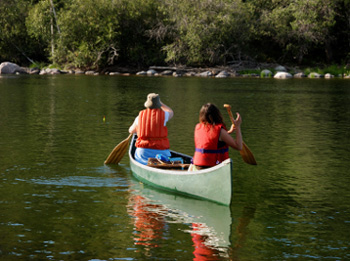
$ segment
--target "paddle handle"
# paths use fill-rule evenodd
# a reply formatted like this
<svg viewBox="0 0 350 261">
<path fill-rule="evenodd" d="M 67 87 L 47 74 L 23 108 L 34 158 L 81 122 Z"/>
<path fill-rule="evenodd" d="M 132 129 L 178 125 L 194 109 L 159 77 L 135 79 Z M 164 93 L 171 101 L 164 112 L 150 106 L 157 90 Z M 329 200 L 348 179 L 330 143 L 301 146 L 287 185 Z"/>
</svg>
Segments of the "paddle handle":
<svg viewBox="0 0 350 261">
<path fill-rule="evenodd" d="M 233 126 L 235 126 L 234 123 L 234 118 L 231 111 L 231 106 L 228 104 L 224 104 L 224 106 L 227 110 L 228 113 Z"/>
</svg>

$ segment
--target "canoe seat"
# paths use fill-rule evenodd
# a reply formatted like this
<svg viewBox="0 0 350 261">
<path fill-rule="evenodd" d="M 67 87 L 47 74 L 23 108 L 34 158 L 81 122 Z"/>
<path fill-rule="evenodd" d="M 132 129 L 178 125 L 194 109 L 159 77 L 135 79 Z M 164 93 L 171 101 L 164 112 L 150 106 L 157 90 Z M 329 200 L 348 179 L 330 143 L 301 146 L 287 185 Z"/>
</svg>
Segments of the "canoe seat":
<svg viewBox="0 0 350 261">
<path fill-rule="evenodd" d="M 187 170 L 190 165 L 191 164 L 184 164 L 180 162 L 175 161 L 170 163 L 164 162 L 156 158 L 150 158 L 149 157 L 147 166 L 158 168 L 167 169 L 174 169 L 183 170 Z"/>
</svg>

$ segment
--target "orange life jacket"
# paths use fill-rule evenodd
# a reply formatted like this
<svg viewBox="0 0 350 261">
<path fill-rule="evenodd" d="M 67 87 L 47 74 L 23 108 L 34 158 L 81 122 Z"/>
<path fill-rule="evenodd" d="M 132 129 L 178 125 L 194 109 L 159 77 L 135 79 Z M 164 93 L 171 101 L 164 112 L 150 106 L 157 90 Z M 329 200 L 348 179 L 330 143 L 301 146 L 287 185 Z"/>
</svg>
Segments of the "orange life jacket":
<svg viewBox="0 0 350 261">
<path fill-rule="evenodd" d="M 167 127 L 164 124 L 165 116 L 165 112 L 161 109 L 146 109 L 141 111 L 140 111 L 139 115 L 137 132 L 138 138 L 136 142 L 136 147 L 141 148 L 146 148 L 164 150 L 170 148 L 169 141 L 167 137 L 168 133 Z"/>
<path fill-rule="evenodd" d="M 214 166 L 228 158 L 229 158 L 228 148 L 227 144 L 219 140 L 221 129 L 225 128 L 223 124 L 219 124 L 215 125 L 200 123 L 196 125 L 194 138 L 195 142 L 195 153 L 193 159 L 193 164 L 200 166 Z"/>
</svg>

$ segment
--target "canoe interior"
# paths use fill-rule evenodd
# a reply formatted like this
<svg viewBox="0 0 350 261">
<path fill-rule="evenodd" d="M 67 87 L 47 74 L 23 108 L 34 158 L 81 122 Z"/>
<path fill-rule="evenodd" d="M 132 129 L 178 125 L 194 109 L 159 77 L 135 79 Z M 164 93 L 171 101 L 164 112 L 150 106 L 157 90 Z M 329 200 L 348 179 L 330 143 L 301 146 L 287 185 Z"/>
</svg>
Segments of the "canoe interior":
<svg viewBox="0 0 350 261">
<path fill-rule="evenodd" d="M 192 158 L 191 156 L 174 151 L 170 150 L 171 154 L 171 158 L 181 157 L 183 159 L 183 163 L 186 164 L 191 164 Z M 131 156 L 135 159 L 134 157 L 136 148 L 135 145 L 137 139 L 137 135 L 133 135 L 133 136 L 130 147 L 131 149 Z"/>
</svg>

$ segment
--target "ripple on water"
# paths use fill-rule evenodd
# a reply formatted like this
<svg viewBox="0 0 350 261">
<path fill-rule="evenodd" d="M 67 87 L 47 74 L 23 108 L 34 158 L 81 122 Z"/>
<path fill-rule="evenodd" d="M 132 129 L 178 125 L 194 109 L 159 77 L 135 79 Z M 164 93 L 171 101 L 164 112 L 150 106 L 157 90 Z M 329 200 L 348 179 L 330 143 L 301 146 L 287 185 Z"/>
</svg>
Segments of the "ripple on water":
<svg viewBox="0 0 350 261">
<path fill-rule="evenodd" d="M 20 178 L 14 179 L 17 181 L 21 181 L 28 182 L 41 185 L 47 185 L 51 186 L 64 187 L 68 186 L 73 187 L 84 188 L 80 190 L 92 191 L 88 188 L 95 188 L 116 187 L 121 191 L 127 190 L 129 186 L 129 178 L 125 175 L 119 177 L 117 172 L 113 169 L 104 166 L 98 168 L 78 169 L 75 173 L 71 173 L 68 177 L 66 173 L 65 173 L 60 176 L 56 174 L 55 177 L 45 177 L 47 176 L 34 177 L 30 179 Z M 81 174 L 83 175 L 76 175 Z"/>
</svg>

